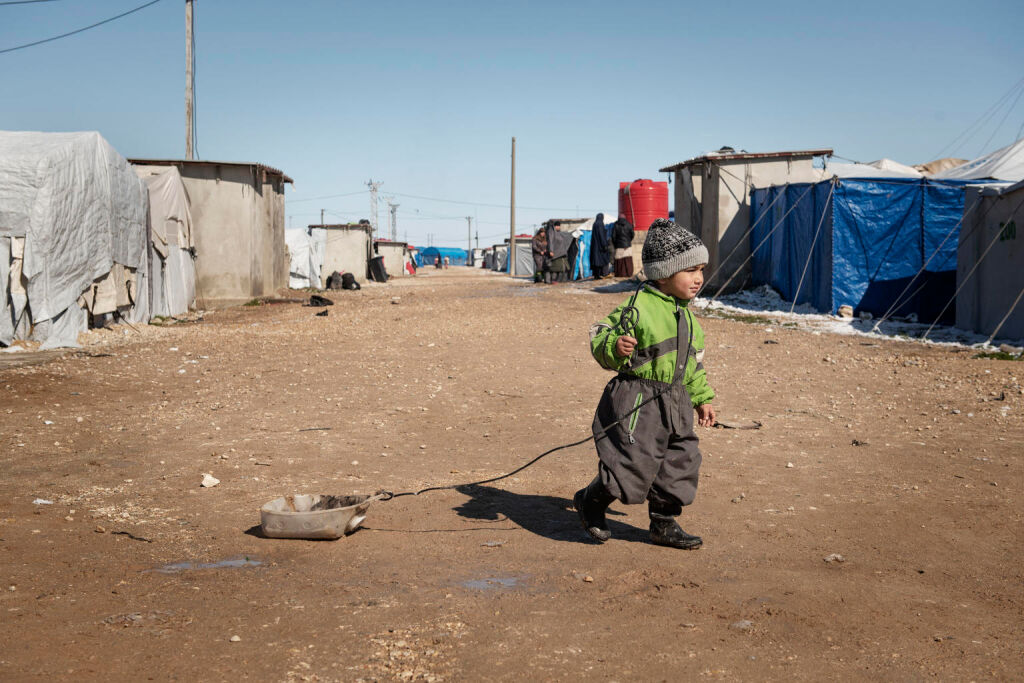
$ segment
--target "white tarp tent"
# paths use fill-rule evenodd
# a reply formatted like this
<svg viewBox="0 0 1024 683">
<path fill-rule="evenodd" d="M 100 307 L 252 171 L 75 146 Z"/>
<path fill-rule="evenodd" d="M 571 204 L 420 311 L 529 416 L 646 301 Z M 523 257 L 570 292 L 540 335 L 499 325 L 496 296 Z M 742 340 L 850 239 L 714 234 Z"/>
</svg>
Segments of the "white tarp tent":
<svg viewBox="0 0 1024 683">
<path fill-rule="evenodd" d="M 307 228 L 299 228 L 285 230 L 285 240 L 290 254 L 289 287 L 293 289 L 311 288 L 321 288 L 321 270 L 323 262 L 323 256 L 324 240 L 311 238 Z"/>
<path fill-rule="evenodd" d="M 919 170 L 915 168 L 887 158 L 883 158 L 869 163 L 867 165 L 890 173 L 894 173 L 899 177 L 923 177 L 923 173 Z"/>
<path fill-rule="evenodd" d="M 128 163 L 98 132 L 64 133 L 0 132 L 0 270 L 0 342 L 8 346 L 14 339 L 32 338 L 43 342 L 42 347 L 77 346 L 77 334 L 87 329 L 89 314 L 117 313 L 131 321 L 148 321 L 147 242 L 147 190 Z"/>
<path fill-rule="evenodd" d="M 990 179 L 1013 182 L 1018 182 L 1024 180 L 1024 137 L 1014 143 L 974 160 L 934 175 L 934 179 L 946 179 L 979 180 Z"/>
<path fill-rule="evenodd" d="M 869 164 L 851 163 L 827 163 L 824 169 L 813 169 L 821 174 L 820 181 L 834 177 L 845 178 L 919 178 L 923 177 L 921 173 L 915 169 L 887 159 L 883 159 Z"/>
<path fill-rule="evenodd" d="M 148 166 L 136 165 L 135 172 L 146 183 L 149 193 L 150 246 L 149 251 L 150 297 L 150 315 L 167 317 L 184 314 L 194 306 L 196 294 L 195 246 L 193 234 L 193 224 L 187 194 L 178 169 L 174 166 Z"/>
</svg>

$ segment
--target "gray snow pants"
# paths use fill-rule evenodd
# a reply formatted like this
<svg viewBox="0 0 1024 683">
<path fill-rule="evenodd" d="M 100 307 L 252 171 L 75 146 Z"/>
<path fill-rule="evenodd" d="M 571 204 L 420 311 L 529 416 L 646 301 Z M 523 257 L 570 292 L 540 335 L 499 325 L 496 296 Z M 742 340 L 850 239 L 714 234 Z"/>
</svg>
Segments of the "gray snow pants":
<svg viewBox="0 0 1024 683">
<path fill-rule="evenodd" d="M 684 385 L 677 382 L 660 397 L 644 406 L 629 418 L 596 438 L 595 443 L 600 460 L 599 477 L 608 492 L 626 504 L 638 504 L 648 499 L 652 511 L 678 517 L 683 506 L 693 503 L 696 493 L 701 456 L 694 428 L 694 412 L 691 399 Z M 592 428 L 595 434 L 668 385 L 662 382 L 620 374 L 608 383 L 598 405 Z"/>
</svg>

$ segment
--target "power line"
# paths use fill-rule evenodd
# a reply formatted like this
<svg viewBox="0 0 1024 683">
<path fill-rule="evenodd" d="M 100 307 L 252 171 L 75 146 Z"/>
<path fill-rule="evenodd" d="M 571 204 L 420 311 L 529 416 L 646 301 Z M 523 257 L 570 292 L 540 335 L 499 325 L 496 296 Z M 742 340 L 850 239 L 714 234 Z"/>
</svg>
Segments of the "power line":
<svg viewBox="0 0 1024 683">
<path fill-rule="evenodd" d="M 62 34 L 45 39 L 13 47 L 0 50 L 0 54 L 22 49 L 38 45 L 74 35 L 97 27 L 128 15 L 160 2 L 160 0 L 152 0 L 147 3 L 115 16 L 82 28 Z"/>
<path fill-rule="evenodd" d="M 1024 77 L 1015 83 L 984 113 L 974 122 L 936 154 L 932 158 L 937 159 L 954 145 L 959 142 L 958 146 L 951 151 L 956 152 L 961 147 L 980 130 L 987 120 L 991 118 L 1015 92 L 1019 88 L 1024 86 Z"/>
<path fill-rule="evenodd" d="M 1002 127 L 1008 117 L 1024 94 L 1024 86 L 1018 90 L 1017 96 L 1014 100 L 1012 105 L 1007 110 L 1003 117 L 993 130 L 991 135 L 981 148 L 981 149 L 977 156 L 981 156 L 987 153 L 989 143 L 993 140 L 998 132 Z M 1020 139 L 1015 137 L 1013 141 Z"/>
<path fill-rule="evenodd" d="M 482 207 L 499 208 L 510 208 L 510 204 L 495 204 L 454 200 L 422 196 L 418 195 L 406 194 L 397 192 L 390 193 L 397 196 L 447 203 Z M 576 211 L 578 207 L 569 208 L 561 207 L 539 207 L 521 206 L 517 204 L 516 209 L 524 209 L 544 211 Z"/>
<path fill-rule="evenodd" d="M 363 194 L 370 190 L 362 190 L 356 192 L 346 193 L 299 199 L 292 199 L 286 200 L 292 203 L 296 203 L 310 201 L 336 198 L 352 196 Z"/>
<path fill-rule="evenodd" d="M 50 2 L 56 0 L 10 0 L 6 1 L 0 2 L 0 6 L 11 5 L 28 4 L 40 2 Z"/>
</svg>

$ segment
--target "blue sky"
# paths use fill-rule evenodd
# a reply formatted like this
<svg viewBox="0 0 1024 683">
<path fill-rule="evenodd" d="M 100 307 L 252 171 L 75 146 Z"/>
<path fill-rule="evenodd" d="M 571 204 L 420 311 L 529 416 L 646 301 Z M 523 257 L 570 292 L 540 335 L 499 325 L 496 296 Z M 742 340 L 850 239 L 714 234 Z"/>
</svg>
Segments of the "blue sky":
<svg viewBox="0 0 1024 683">
<path fill-rule="evenodd" d="M 368 216 L 367 179 L 382 181 L 381 196 L 396 195 L 399 235 L 414 243 L 466 246 L 466 216 L 472 216 L 483 246 L 508 234 L 509 168 L 510 138 L 517 137 L 517 204 L 517 223 L 521 232 L 547 218 L 615 211 L 618 182 L 647 177 L 664 180 L 658 168 L 724 145 L 756 151 L 832 146 L 843 157 L 865 161 L 888 157 L 910 164 L 931 160 L 940 152 L 971 158 L 1013 142 L 1024 122 L 1024 99 L 1012 99 L 958 148 L 944 149 L 1024 77 L 1024 2 L 646 2 L 372 2 L 196 0 L 197 124 L 200 159 L 254 161 L 280 168 L 296 180 L 287 192 L 286 218 L 291 228 L 318 222 L 322 207 L 330 223 Z M 88 32 L 0 56 L 0 130 L 99 130 L 125 157 L 184 157 L 184 0 L 166 0 Z M 144 0 L 59 0 L 0 7 L 0 50 L 79 28 L 143 4 Z M 465 202 L 432 201 L 407 195 Z"/>
</svg>

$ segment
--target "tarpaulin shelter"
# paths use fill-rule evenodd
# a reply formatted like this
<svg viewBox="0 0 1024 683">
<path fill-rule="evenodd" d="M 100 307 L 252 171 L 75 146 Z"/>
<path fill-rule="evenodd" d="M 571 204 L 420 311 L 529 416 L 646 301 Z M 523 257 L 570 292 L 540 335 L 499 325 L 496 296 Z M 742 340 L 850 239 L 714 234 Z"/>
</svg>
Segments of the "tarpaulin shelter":
<svg viewBox="0 0 1024 683">
<path fill-rule="evenodd" d="M 77 346 L 77 334 L 87 329 L 90 315 L 117 314 L 134 323 L 149 320 L 147 189 L 125 159 L 97 132 L 58 133 L 0 132 L 0 344 L 9 345 L 13 340 L 30 338 L 42 341 L 42 347 Z"/>
<path fill-rule="evenodd" d="M 796 183 L 752 190 L 750 247 L 753 251 L 752 283 L 770 285 L 789 301 L 810 304 L 819 311 L 835 313 L 842 304 L 876 315 L 916 315 L 921 321 L 934 320 L 955 291 L 957 233 L 964 210 L 964 181 L 905 178 L 837 178 L 815 183 Z M 942 317 L 952 323 L 951 310 Z"/>
<path fill-rule="evenodd" d="M 976 208 L 965 216 L 960 231 L 957 260 L 956 327 L 1004 339 L 1024 340 L 1024 231 L 1024 181 L 1008 188 L 968 187 L 965 203 L 968 207 L 977 202 Z"/>
<path fill-rule="evenodd" d="M 515 275 L 518 277 L 532 277 L 536 269 L 536 265 L 533 258 L 532 245 L 532 236 L 521 234 L 515 236 L 515 246 L 514 250 L 515 258 Z M 506 260 L 503 270 L 503 272 L 510 273 L 510 261 Z"/>
<path fill-rule="evenodd" d="M 434 265 L 435 260 L 439 255 L 442 260 L 447 256 L 449 260 L 448 265 L 453 266 L 458 265 L 462 266 L 467 265 L 467 251 L 464 249 L 448 247 L 435 247 L 431 246 L 421 250 L 417 262 L 420 267 Z"/>
<path fill-rule="evenodd" d="M 146 183 L 149 196 L 149 231 L 150 315 L 167 317 L 186 313 L 195 304 L 196 292 L 195 246 L 192 219 L 187 194 L 178 169 L 172 166 L 134 166 L 135 173 Z"/>
</svg>

